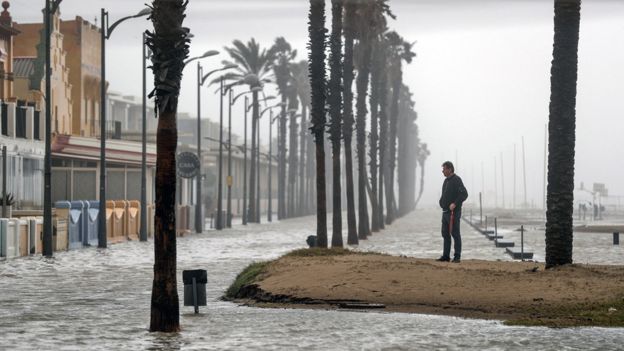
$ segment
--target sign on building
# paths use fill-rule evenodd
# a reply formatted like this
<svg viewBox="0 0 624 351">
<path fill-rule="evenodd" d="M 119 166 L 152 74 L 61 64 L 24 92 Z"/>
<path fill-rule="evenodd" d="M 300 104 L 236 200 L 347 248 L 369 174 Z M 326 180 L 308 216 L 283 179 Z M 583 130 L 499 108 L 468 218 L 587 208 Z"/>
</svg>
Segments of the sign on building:
<svg viewBox="0 0 624 351">
<path fill-rule="evenodd" d="M 186 178 L 192 178 L 198 175 L 200 167 L 200 161 L 195 153 L 187 152 L 182 152 L 177 155 L 176 161 L 177 167 L 177 173 L 179 177 Z"/>
</svg>

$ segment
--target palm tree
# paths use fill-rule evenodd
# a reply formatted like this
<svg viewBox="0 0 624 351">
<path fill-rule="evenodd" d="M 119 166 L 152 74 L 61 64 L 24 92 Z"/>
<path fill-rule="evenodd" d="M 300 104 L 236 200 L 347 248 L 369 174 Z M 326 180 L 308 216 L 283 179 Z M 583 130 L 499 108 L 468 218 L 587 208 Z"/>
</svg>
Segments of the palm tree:
<svg viewBox="0 0 624 351">
<path fill-rule="evenodd" d="M 353 109 L 353 99 L 352 86 L 354 78 L 354 43 L 356 28 L 357 4 L 357 0 L 345 0 L 345 11 L 344 36 L 345 44 L 343 66 L 343 83 L 344 87 L 343 96 L 343 132 L 345 155 L 345 176 L 347 207 L 347 225 L 348 229 L 347 242 L 350 245 L 357 245 L 359 242 L 357 232 L 354 193 L 353 170 L 352 140 L 354 120 Z"/>
<path fill-rule="evenodd" d="M 394 190 L 394 185 L 396 161 L 397 154 L 396 149 L 397 128 L 399 113 L 399 102 L 401 95 L 401 91 L 403 84 L 402 73 L 402 61 L 410 63 L 415 55 L 411 50 L 413 44 L 406 42 L 397 32 L 393 31 L 386 34 L 390 49 L 390 70 L 392 85 L 392 101 L 389 125 L 390 125 L 388 151 L 388 172 L 385 180 L 386 184 L 386 205 L 387 211 L 386 224 L 391 224 L 396 217 L 396 210 Z"/>
<path fill-rule="evenodd" d="M 312 122 L 311 131 L 315 141 L 316 153 L 317 217 L 317 245 L 323 248 L 327 248 L 327 229 L 325 167 L 324 135 L 326 120 L 325 114 L 326 88 L 325 48 L 326 44 L 325 11 L 325 0 L 310 0 L 309 27 L 308 25 L 309 37 L 309 73 L 311 88 L 311 118 Z"/>
<path fill-rule="evenodd" d="M 342 135 L 341 131 L 342 125 L 342 28 L 343 0 L 332 0 L 332 30 L 330 40 L 330 45 L 331 51 L 329 60 L 331 69 L 328 93 L 328 98 L 330 117 L 331 118 L 329 130 L 332 149 L 333 196 L 333 208 L 332 247 L 343 247 L 342 235 L 341 176 L 341 143 Z"/>
<path fill-rule="evenodd" d="M 179 301 L 177 292 L 176 265 L 175 199 L 176 189 L 176 160 L 177 134 L 176 117 L 184 60 L 188 57 L 189 29 L 182 27 L 187 2 L 180 0 L 153 0 L 151 17 L 154 27 L 154 33 L 147 32 L 147 44 L 152 52 L 152 69 L 154 73 L 154 90 L 149 96 L 155 96 L 156 108 L 159 117 L 157 132 L 156 200 L 154 249 L 155 257 L 151 305 L 150 331 L 171 332 L 179 332 Z"/>
<path fill-rule="evenodd" d="M 573 236 L 572 227 L 575 150 L 575 115 L 579 33 L 581 0 L 554 0 L 554 33 L 553 58 L 551 72 L 551 90 L 549 124 L 547 208 L 546 217 L 546 268 L 572 263 Z"/>
<path fill-rule="evenodd" d="M 233 64 L 237 65 L 233 72 L 226 73 L 222 78 L 226 81 L 231 81 L 231 84 L 239 84 L 243 83 L 249 85 L 250 90 L 257 87 L 262 87 L 263 83 L 270 82 L 272 64 L 274 60 L 274 54 L 271 50 L 261 49 L 259 44 L 252 38 L 246 45 L 239 40 L 234 40 L 231 48 L 225 47 L 226 53 L 227 51 L 233 61 L 224 60 L 223 64 Z M 253 222 L 258 222 L 259 218 L 256 206 L 256 155 L 256 139 L 259 116 L 258 91 L 254 90 L 252 93 L 252 128 L 251 133 L 252 137 L 251 148 L 251 152 L 252 158 L 250 167 L 249 184 L 249 198 L 248 221 Z M 219 81 L 219 77 L 213 81 L 213 83 Z"/>
<path fill-rule="evenodd" d="M 399 198 L 397 215 L 400 217 L 405 215 L 414 209 L 415 205 L 416 187 L 416 178 L 417 158 L 412 155 L 418 155 L 419 151 L 420 141 L 418 133 L 418 128 L 416 124 L 417 114 L 414 108 L 414 102 L 412 99 L 412 94 L 407 86 L 403 85 L 401 91 L 401 95 L 399 105 L 399 124 L 397 136 L 398 148 L 397 171 L 398 192 Z"/>
<path fill-rule="evenodd" d="M 388 120 L 388 111 L 389 91 L 387 65 L 388 61 L 387 55 L 388 47 L 386 38 L 384 37 L 382 41 L 383 45 L 383 57 L 379 63 L 384 69 L 380 72 L 379 91 L 379 159 L 378 186 L 378 204 L 377 208 L 378 220 L 378 224 L 381 230 L 385 228 L 384 215 L 384 186 L 385 174 L 388 168 L 387 161 Z"/>
<path fill-rule="evenodd" d="M 358 74 L 356 82 L 357 97 L 356 106 L 356 130 L 358 165 L 358 237 L 364 240 L 370 233 L 370 226 L 367 203 L 367 192 L 366 185 L 368 181 L 366 167 L 366 119 L 367 111 L 366 104 L 371 67 L 372 44 L 381 29 L 385 28 L 385 13 L 392 15 L 387 4 L 387 0 L 377 0 L 373 1 L 365 1 L 360 3 L 357 23 L 358 25 L 359 42 L 357 56 L 357 62 Z"/>
<path fill-rule="evenodd" d="M 308 214 L 308 203 L 306 200 L 306 189 L 309 189 L 310 178 L 306 172 L 306 168 L 311 171 L 314 159 L 310 154 L 312 149 L 309 144 L 313 142 L 312 138 L 307 134 L 307 130 L 308 108 L 310 104 L 310 83 L 308 75 L 308 63 L 305 59 L 296 63 L 291 63 L 290 67 L 291 73 L 291 83 L 294 87 L 301 103 L 301 123 L 299 169 L 299 188 L 298 213 L 302 215 Z"/>
<path fill-rule="evenodd" d="M 278 159 L 278 179 L 286 179 L 286 129 L 287 119 L 286 108 L 289 92 L 289 83 L 291 79 L 291 62 L 296 58 L 297 51 L 292 49 L 291 45 L 282 37 L 277 37 L 271 50 L 275 56 L 275 61 L 273 65 L 273 69 L 278 90 L 281 96 L 282 106 L 278 127 L 280 131 L 279 136 Z M 278 182 L 278 219 L 286 218 L 286 192 L 284 181 Z"/>
</svg>

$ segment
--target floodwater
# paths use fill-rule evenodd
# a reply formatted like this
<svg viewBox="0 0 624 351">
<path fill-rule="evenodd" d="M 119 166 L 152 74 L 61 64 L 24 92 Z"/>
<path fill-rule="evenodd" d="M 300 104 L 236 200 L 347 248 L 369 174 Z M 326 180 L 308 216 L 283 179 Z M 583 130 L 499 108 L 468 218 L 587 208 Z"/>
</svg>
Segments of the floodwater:
<svg viewBox="0 0 624 351">
<path fill-rule="evenodd" d="M 200 308 L 200 315 L 193 315 L 193 307 L 181 307 L 181 334 L 148 333 L 153 257 L 153 243 L 133 242 L 111 246 L 105 250 L 90 248 L 56 254 L 54 259 L 31 257 L 0 262 L 0 350 L 201 350 L 246 349 L 269 350 L 524 350 L 621 350 L 624 339 L 624 329 L 590 328 L 550 329 L 505 326 L 501 322 L 426 315 L 374 312 L 272 309 L 262 309 L 240 306 L 219 299 L 236 275 L 250 262 L 275 258 L 288 251 L 305 246 L 305 238 L 314 232 L 316 218 L 309 217 L 272 224 L 241 226 L 219 232 L 211 231 L 178 239 L 178 291 L 183 302 L 181 271 L 187 269 L 206 269 L 208 273 L 208 306 Z M 409 215 L 387 229 L 361 242 L 359 249 L 430 258 L 439 257 L 441 245 L 439 212 L 426 210 Z M 624 264 L 622 248 L 612 246 L 610 235 L 594 234 L 585 237 L 575 236 L 575 258 L 580 262 Z M 463 259 L 509 260 L 504 251 L 462 222 L 464 248 Z M 526 234 L 527 245 L 535 249 L 536 259 L 543 259 L 543 231 L 531 230 Z M 513 228 L 500 228 L 514 237 Z"/>
</svg>

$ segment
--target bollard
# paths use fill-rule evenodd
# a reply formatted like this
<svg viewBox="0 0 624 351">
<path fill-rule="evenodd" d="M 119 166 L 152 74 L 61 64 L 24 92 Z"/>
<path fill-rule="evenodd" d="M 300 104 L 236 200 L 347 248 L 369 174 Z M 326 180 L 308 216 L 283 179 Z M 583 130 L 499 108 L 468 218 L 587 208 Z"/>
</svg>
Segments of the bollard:
<svg viewBox="0 0 624 351">
<path fill-rule="evenodd" d="M 494 228 L 495 240 L 497 240 L 497 217 L 495 217 L 494 220 Z"/>
<path fill-rule="evenodd" d="M 619 245 L 619 232 L 614 232 L 613 235 L 613 245 Z"/>
<path fill-rule="evenodd" d="M 480 191 L 479 194 L 479 199 L 480 215 L 480 226 L 483 222 L 483 218 L 482 205 L 482 195 Z"/>
<path fill-rule="evenodd" d="M 184 306 L 194 306 L 195 315 L 199 313 L 199 309 L 198 306 L 206 306 L 206 294 L 207 274 L 206 270 L 183 270 L 184 296 Z"/>
<path fill-rule="evenodd" d="M 524 229 L 522 224 L 521 226 L 521 256 L 521 260 L 524 261 Z"/>
<path fill-rule="evenodd" d="M 489 217 L 485 216 L 485 227 L 484 231 L 487 232 L 488 222 L 488 218 Z"/>
</svg>

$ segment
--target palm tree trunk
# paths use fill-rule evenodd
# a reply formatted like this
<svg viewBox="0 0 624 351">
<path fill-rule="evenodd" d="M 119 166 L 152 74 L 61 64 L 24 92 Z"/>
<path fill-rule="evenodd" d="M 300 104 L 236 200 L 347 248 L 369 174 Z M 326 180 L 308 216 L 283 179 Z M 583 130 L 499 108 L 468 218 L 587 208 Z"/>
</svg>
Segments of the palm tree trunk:
<svg viewBox="0 0 624 351">
<path fill-rule="evenodd" d="M 298 125 L 296 119 L 296 112 L 291 112 L 290 117 L 289 144 L 288 181 L 288 216 L 289 218 L 298 216 L 296 202 L 296 182 L 297 168 L 298 140 Z M 290 101 L 297 101 L 297 98 L 295 94 Z"/>
<path fill-rule="evenodd" d="M 378 200 L 378 222 L 380 229 L 385 229 L 384 216 L 384 195 L 385 175 L 388 169 L 387 158 L 388 123 L 388 71 L 384 69 L 380 72 L 379 97 L 379 163 Z M 382 59 L 381 65 L 385 68 L 387 61 Z"/>
<path fill-rule="evenodd" d="M 316 174 L 317 196 L 317 247 L 327 248 L 327 219 L 326 196 L 324 136 L 326 120 L 325 113 L 326 90 L 325 47 L 326 36 L 325 21 L 325 0 L 310 0 L 309 27 L 310 48 L 309 59 L 309 71 L 311 90 L 311 113 L 312 125 L 311 130 L 316 146 Z"/>
<path fill-rule="evenodd" d="M 388 148 L 387 158 L 388 164 L 388 173 L 385 181 L 386 183 L 386 207 L 387 213 L 386 220 L 386 224 L 392 224 L 396 217 L 396 211 L 394 185 L 395 175 L 396 159 L 397 155 L 396 148 L 397 131 L 398 115 L 399 111 L 398 106 L 402 83 L 402 73 L 400 68 L 401 62 L 399 57 L 397 62 L 395 63 L 392 94 L 392 101 L 389 125 Z"/>
<path fill-rule="evenodd" d="M 370 232 L 369 218 L 368 213 L 366 184 L 367 180 L 366 161 L 366 116 L 367 112 L 366 103 L 370 72 L 371 47 L 370 42 L 370 34 L 366 32 L 361 42 L 362 50 L 361 66 L 359 67 L 356 85 L 357 90 L 356 115 L 356 130 L 358 169 L 358 235 L 359 239 L 366 239 Z"/>
<path fill-rule="evenodd" d="M 177 292 L 176 265 L 176 234 L 175 211 L 176 185 L 176 158 L 177 136 L 176 117 L 181 78 L 185 60 L 188 55 L 187 30 L 181 26 L 185 17 L 186 2 L 179 0 L 154 0 L 152 4 L 153 11 L 151 17 L 154 27 L 154 33 L 147 33 L 147 44 L 154 53 L 152 60 L 152 67 L 154 74 L 154 81 L 157 110 L 159 114 L 157 137 L 156 199 L 154 249 L 155 256 L 154 265 L 154 276 L 151 301 L 150 331 L 167 332 L 176 332 L 180 330 L 179 319 L 179 301 Z"/>
<path fill-rule="evenodd" d="M 372 233 L 380 231 L 377 195 L 377 176 L 378 166 L 377 162 L 378 144 L 378 128 L 379 94 L 380 72 L 381 69 L 380 64 L 380 43 L 376 41 L 373 48 L 373 58 L 371 74 L 371 84 L 370 105 L 371 125 L 369 153 L 370 159 L 371 196 L 372 211 L 371 228 Z"/>
<path fill-rule="evenodd" d="M 305 174 L 305 169 L 306 161 L 305 157 L 306 151 L 307 112 L 307 108 L 306 104 L 302 101 L 301 126 L 300 138 L 299 167 L 299 184 L 298 209 L 298 213 L 301 215 L 306 215 L 305 194 L 306 179 Z"/>
<path fill-rule="evenodd" d="M 256 168 L 257 156 L 256 148 L 257 138 L 258 106 L 258 92 L 254 91 L 252 94 L 252 126 L 251 136 L 252 134 L 251 147 L 251 160 L 250 167 L 249 190 L 249 201 L 248 222 L 254 223 L 258 221 L 257 215 L 256 190 L 256 172 L 260 171 Z"/>
<path fill-rule="evenodd" d="M 284 104 L 281 111 L 278 127 L 279 127 L 279 166 L 278 170 L 279 174 L 278 179 L 281 179 L 278 182 L 278 219 L 282 219 L 286 218 L 286 206 L 285 185 L 282 180 L 286 178 L 286 117 L 286 108 L 287 98 L 285 94 L 282 94 L 282 103 Z"/>
<path fill-rule="evenodd" d="M 352 145 L 352 138 L 354 121 L 353 114 L 353 100 L 352 85 L 354 78 L 354 65 L 353 61 L 355 20 L 356 12 L 356 4 L 352 1 L 347 1 L 345 7 L 345 26 L 344 30 L 345 42 L 343 69 L 343 78 L 344 90 L 343 95 L 344 99 L 343 122 L 343 131 L 345 154 L 345 169 L 346 177 L 345 181 L 346 187 L 348 240 L 346 241 L 350 245 L 358 245 L 359 242 L 357 232 L 354 193 L 354 185 Z"/>
<path fill-rule="evenodd" d="M 341 174 L 341 147 L 342 135 L 341 131 L 342 125 L 342 96 L 341 92 L 342 88 L 342 24 L 343 0 L 332 0 L 332 31 L 330 41 L 331 52 L 330 59 L 331 74 L 329 85 L 329 94 L 328 98 L 331 121 L 330 122 L 330 138 L 332 145 L 332 157 L 333 165 L 332 169 L 333 177 L 333 208 L 332 247 L 343 247 L 342 235 Z"/>
<path fill-rule="evenodd" d="M 555 0 L 554 34 L 553 57 L 551 72 L 551 96 L 550 101 L 547 205 L 546 220 L 546 267 L 550 268 L 555 266 L 572 263 L 573 239 L 572 225 L 573 219 L 573 200 L 575 149 L 575 114 L 578 59 L 578 49 L 581 0 Z"/>
</svg>

